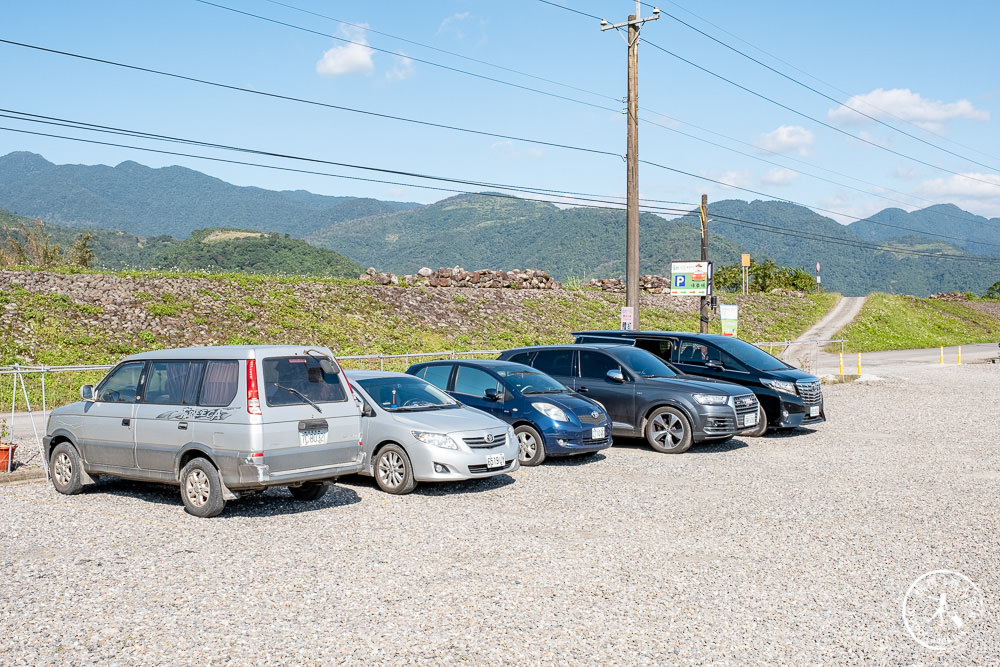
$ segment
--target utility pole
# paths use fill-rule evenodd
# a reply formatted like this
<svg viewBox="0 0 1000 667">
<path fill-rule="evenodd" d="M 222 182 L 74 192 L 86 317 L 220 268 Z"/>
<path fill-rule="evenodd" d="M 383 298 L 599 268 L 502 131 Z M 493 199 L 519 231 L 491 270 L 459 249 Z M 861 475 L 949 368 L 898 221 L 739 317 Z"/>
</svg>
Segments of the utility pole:
<svg viewBox="0 0 1000 667">
<path fill-rule="evenodd" d="M 626 307 L 632 308 L 634 328 L 641 329 L 639 315 L 639 211 L 638 196 L 639 192 L 638 179 L 638 76 L 637 72 L 639 32 L 642 22 L 659 19 L 659 9 L 654 7 L 652 17 L 640 18 L 640 0 L 636 0 L 636 13 L 629 16 L 625 23 L 611 25 L 605 20 L 601 20 L 601 30 L 618 29 L 628 26 L 626 40 L 628 51 L 627 148 L 626 156 L 627 168 L 626 260 Z"/>
<path fill-rule="evenodd" d="M 701 225 L 701 261 L 707 272 L 708 262 L 708 240 L 707 217 L 708 201 L 707 194 L 702 194 L 700 213 Z M 709 296 L 700 296 L 700 333 L 708 333 L 709 314 L 708 310 Z M 712 286 L 711 276 L 707 285 Z"/>
</svg>

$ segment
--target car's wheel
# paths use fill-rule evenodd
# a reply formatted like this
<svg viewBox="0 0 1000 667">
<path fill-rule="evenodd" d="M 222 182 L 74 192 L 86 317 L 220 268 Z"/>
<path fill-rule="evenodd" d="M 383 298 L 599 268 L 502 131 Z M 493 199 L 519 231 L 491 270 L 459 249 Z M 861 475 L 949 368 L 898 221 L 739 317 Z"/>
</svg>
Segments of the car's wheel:
<svg viewBox="0 0 1000 667">
<path fill-rule="evenodd" d="M 374 463 L 374 476 L 379 487 L 385 492 L 398 495 L 407 494 L 413 491 L 416 485 L 410 461 L 404 449 L 396 444 L 389 444 L 382 448 L 379 452 Z"/>
<path fill-rule="evenodd" d="M 203 518 L 214 517 L 221 513 L 224 508 L 225 504 L 218 472 L 212 463 L 201 457 L 192 460 L 183 467 L 180 476 L 181 495 L 186 510 L 192 515 Z"/>
<path fill-rule="evenodd" d="M 687 451 L 692 444 L 692 431 L 689 421 L 681 411 L 672 407 L 662 407 L 653 411 L 646 423 L 645 436 L 651 447 L 658 452 L 675 454 Z"/>
<path fill-rule="evenodd" d="M 535 466 L 541 464 L 545 458 L 544 443 L 540 434 L 533 427 L 526 425 L 522 425 L 515 428 L 515 434 L 518 440 L 519 448 L 519 461 L 522 466 Z"/>
<path fill-rule="evenodd" d="M 768 427 L 767 416 L 763 406 L 759 404 L 758 409 L 758 422 L 756 426 L 749 430 L 744 431 L 740 434 L 747 437 L 758 437 L 764 435 Z"/>
<path fill-rule="evenodd" d="M 51 454 L 50 465 L 53 486 L 60 494 L 71 495 L 79 493 L 83 486 L 81 479 L 82 463 L 76 450 L 70 443 L 64 442 L 56 446 Z"/>
<path fill-rule="evenodd" d="M 315 501 L 323 497 L 327 491 L 327 484 L 320 482 L 311 482 L 293 487 L 287 487 L 294 499 L 301 501 Z"/>
</svg>

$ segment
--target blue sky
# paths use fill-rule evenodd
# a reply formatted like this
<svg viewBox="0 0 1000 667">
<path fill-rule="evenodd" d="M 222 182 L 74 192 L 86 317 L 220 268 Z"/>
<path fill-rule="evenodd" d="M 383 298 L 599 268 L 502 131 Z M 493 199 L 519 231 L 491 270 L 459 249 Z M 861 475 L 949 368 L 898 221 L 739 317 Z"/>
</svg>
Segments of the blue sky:
<svg viewBox="0 0 1000 667">
<path fill-rule="evenodd" d="M 0 117 L 0 154 L 31 150 L 58 164 L 117 164 L 128 159 L 154 167 L 181 164 L 239 185 L 430 203 L 475 187 L 356 168 L 347 165 L 543 190 L 549 200 L 572 204 L 565 192 L 620 203 L 625 191 L 625 143 L 626 47 L 622 34 L 601 31 L 597 16 L 619 24 L 635 11 L 635 0 L 470 2 L 450 1 L 353 3 L 312 0 L 175 0 L 167 2 L 37 0 L 5 3 L 0 12 L 0 39 L 264 93 L 255 94 L 0 42 L 4 113 L 11 111 L 341 164 L 337 165 L 183 145 Z M 1000 218 L 1000 82 L 995 73 L 1000 2 L 826 2 L 664 1 L 659 19 L 644 24 L 639 51 L 640 141 L 640 198 L 669 217 L 701 200 L 781 198 L 847 222 L 893 206 L 911 210 L 952 202 L 978 215 Z M 27 134 L 13 129 L 197 155 L 210 160 Z M 276 168 L 232 164 L 216 160 L 242 161 Z M 642 4 L 641 16 L 652 16 L 652 4 Z M 319 171 L 343 178 L 287 170 Z"/>
</svg>

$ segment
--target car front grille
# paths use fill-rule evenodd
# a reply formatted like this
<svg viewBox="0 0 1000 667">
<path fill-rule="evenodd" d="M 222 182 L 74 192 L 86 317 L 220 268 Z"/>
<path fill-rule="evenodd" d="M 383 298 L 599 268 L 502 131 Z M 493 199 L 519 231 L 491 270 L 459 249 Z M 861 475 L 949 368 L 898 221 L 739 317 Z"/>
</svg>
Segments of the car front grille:
<svg viewBox="0 0 1000 667">
<path fill-rule="evenodd" d="M 822 403 L 822 393 L 821 386 L 819 381 L 798 381 L 796 387 L 799 395 L 803 400 L 804 404 L 809 405 L 818 405 Z"/>
<path fill-rule="evenodd" d="M 514 458 L 510 460 L 506 461 L 504 467 L 493 468 L 489 468 L 484 464 L 477 464 L 468 466 L 468 470 L 470 474 L 480 474 L 488 472 L 494 472 L 506 470 L 511 468 L 514 462 Z"/>
<path fill-rule="evenodd" d="M 492 442 L 488 441 L 487 437 L 477 437 L 463 438 L 464 443 L 471 448 L 480 449 L 489 449 L 504 446 L 507 442 L 506 432 L 502 434 L 494 435 Z"/>
<path fill-rule="evenodd" d="M 591 413 L 579 414 L 577 416 L 582 424 L 591 425 L 598 425 L 604 423 L 606 418 L 601 412 L 596 411 Z"/>
</svg>

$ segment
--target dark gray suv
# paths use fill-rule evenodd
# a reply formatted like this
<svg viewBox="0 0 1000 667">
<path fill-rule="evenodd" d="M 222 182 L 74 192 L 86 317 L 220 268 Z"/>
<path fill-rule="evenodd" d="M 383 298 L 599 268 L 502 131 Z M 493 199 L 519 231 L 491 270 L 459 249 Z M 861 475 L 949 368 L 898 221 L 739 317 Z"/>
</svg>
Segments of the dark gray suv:
<svg viewBox="0 0 1000 667">
<path fill-rule="evenodd" d="M 753 392 L 732 383 L 681 377 L 659 358 L 647 351 L 629 345 L 587 344 L 522 347 L 503 352 L 499 359 L 522 363 L 543 371 L 562 383 L 605 407 L 612 420 L 612 433 L 617 436 L 644 437 L 654 450 L 666 453 L 682 453 L 695 442 L 725 440 L 757 425 L 758 404 Z"/>
</svg>

